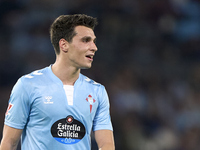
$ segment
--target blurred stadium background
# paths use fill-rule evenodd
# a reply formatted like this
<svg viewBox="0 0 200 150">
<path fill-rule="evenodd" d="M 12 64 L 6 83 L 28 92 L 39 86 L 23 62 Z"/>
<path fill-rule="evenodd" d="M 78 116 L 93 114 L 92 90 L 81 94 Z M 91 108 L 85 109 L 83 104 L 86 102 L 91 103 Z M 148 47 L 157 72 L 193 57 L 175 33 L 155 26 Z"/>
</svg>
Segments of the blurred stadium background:
<svg viewBox="0 0 200 150">
<path fill-rule="evenodd" d="M 54 63 L 54 51 L 49 38 L 49 26 L 55 18 L 62 14 L 84 13 L 98 18 L 99 24 L 95 30 L 97 37 L 97 43 L 98 49 L 93 66 L 90 70 L 83 70 L 82 73 L 106 86 L 110 98 L 111 108 L 111 113 L 115 136 L 116 150 L 199 150 L 200 146 L 200 0 L 90 0 L 0 0 L 0 111 L 0 135 L 2 135 L 4 117 L 10 93 L 13 86 L 19 77 L 36 69 L 42 68 Z"/>
</svg>

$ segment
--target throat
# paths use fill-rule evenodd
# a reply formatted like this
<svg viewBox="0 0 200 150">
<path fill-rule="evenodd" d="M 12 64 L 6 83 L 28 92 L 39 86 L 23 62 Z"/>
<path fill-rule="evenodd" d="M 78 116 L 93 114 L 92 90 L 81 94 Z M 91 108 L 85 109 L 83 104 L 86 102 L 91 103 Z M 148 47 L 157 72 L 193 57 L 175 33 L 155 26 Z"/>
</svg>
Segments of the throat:
<svg viewBox="0 0 200 150">
<path fill-rule="evenodd" d="M 62 81 L 64 85 L 74 85 L 74 84 L 78 78 L 80 73 L 80 69 L 78 69 L 74 67 L 67 66 L 67 67 L 63 65 L 58 65 L 56 62 L 53 66 L 52 64 L 52 72 Z"/>
</svg>

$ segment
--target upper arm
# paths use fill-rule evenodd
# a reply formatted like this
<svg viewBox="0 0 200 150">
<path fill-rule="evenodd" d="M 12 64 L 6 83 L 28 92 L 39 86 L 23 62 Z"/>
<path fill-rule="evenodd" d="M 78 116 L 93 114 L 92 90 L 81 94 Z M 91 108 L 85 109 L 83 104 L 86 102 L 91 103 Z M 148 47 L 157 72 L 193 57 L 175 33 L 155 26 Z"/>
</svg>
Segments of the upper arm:
<svg viewBox="0 0 200 150">
<path fill-rule="evenodd" d="M 101 86 L 101 87 L 99 91 L 99 98 L 98 96 L 99 103 L 93 122 L 93 131 L 100 130 L 113 130 L 111 121 L 110 112 L 110 107 L 108 95 L 106 89 L 105 90 L 104 86 Z"/>
<path fill-rule="evenodd" d="M 21 135 L 23 130 L 21 129 L 17 129 L 10 127 L 6 125 L 4 125 L 3 133 L 3 137 L 1 142 L 1 146 L 0 148 L 1 150 L 5 150 L 9 149 L 12 150 L 16 149 Z"/>
<path fill-rule="evenodd" d="M 94 131 L 94 133 L 95 139 L 99 148 L 99 149 L 104 150 L 114 150 L 115 148 L 113 133 L 113 131 L 109 130 L 96 130 L 98 131 Z"/>
<path fill-rule="evenodd" d="M 4 124 L 5 124 L 8 126 L 19 129 L 23 129 L 26 124 L 27 124 L 27 120 L 29 116 L 30 110 L 31 105 L 29 95 L 27 90 L 28 90 L 28 87 L 23 84 L 22 79 L 19 79 L 13 88 L 10 96 L 8 108 L 5 116 L 5 120 Z M 25 88 L 26 86 L 27 88 Z"/>
</svg>

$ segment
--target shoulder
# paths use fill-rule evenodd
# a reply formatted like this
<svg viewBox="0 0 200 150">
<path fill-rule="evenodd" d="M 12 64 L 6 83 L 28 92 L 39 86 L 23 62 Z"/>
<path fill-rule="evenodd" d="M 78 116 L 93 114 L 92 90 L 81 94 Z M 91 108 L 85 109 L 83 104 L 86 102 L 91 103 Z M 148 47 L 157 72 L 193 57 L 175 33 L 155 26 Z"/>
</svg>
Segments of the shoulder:
<svg viewBox="0 0 200 150">
<path fill-rule="evenodd" d="M 107 95 L 107 90 L 106 92 L 105 86 L 100 83 L 97 82 L 92 79 L 91 79 L 88 77 L 84 75 L 81 75 L 82 81 L 85 86 L 83 87 L 90 89 L 96 93 L 98 98 L 100 99 L 105 96 Z"/>
<path fill-rule="evenodd" d="M 46 79 L 47 68 L 47 67 L 39 70 L 36 70 L 28 74 L 24 75 L 20 78 L 21 82 L 25 84 L 34 84 L 32 83 L 38 84 L 38 82 L 44 81 L 45 77 Z"/>
<path fill-rule="evenodd" d="M 45 73 L 43 73 L 45 69 L 40 69 L 42 70 L 37 70 L 32 72 L 29 74 L 23 76 L 19 78 L 17 82 L 15 84 L 12 90 L 12 95 L 13 93 L 18 94 L 27 93 L 29 95 L 34 88 L 35 87 L 40 85 L 40 81 L 43 80 L 38 78 L 41 78 L 40 76 L 41 76 Z M 44 78 L 43 76 L 42 79 L 43 78 Z"/>
<path fill-rule="evenodd" d="M 99 87 L 103 86 L 103 85 L 97 82 L 82 74 L 80 74 L 82 81 L 86 84 L 90 84 L 88 85 Z"/>
</svg>

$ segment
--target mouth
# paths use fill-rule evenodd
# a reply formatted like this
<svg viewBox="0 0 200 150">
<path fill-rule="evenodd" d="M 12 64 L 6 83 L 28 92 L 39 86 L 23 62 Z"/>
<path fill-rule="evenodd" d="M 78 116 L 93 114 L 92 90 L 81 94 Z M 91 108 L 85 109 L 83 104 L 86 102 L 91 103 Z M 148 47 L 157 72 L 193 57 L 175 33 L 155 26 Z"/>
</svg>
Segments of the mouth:
<svg viewBox="0 0 200 150">
<path fill-rule="evenodd" d="M 94 55 L 90 54 L 92 55 L 86 55 L 86 56 L 90 61 L 94 61 L 93 60 Z"/>
</svg>

